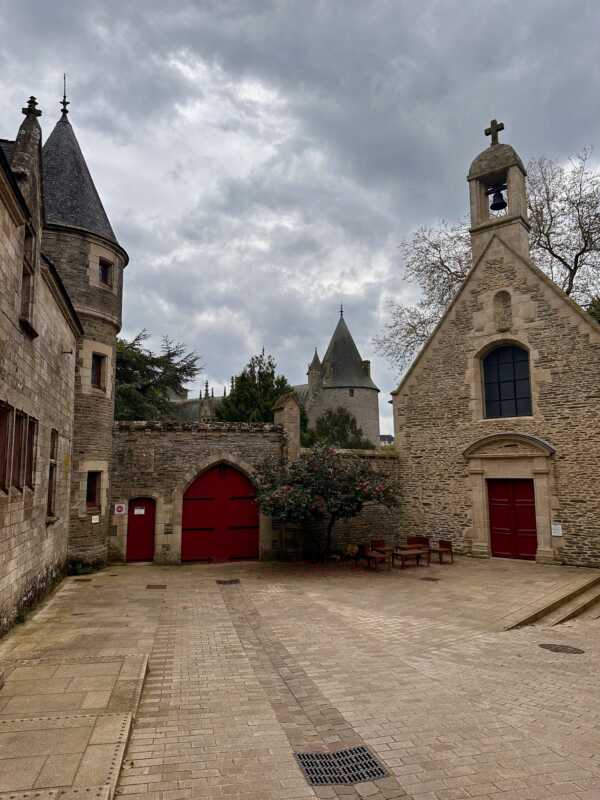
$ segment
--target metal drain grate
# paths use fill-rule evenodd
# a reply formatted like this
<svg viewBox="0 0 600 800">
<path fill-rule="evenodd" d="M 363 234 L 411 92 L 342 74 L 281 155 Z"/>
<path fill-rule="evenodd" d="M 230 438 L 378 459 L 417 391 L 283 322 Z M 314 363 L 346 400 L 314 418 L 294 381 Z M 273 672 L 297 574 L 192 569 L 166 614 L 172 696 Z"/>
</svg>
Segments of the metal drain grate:
<svg viewBox="0 0 600 800">
<path fill-rule="evenodd" d="M 147 586 L 146 584 L 146 589 L 165 589 L 167 588 L 166 584 L 148 584 Z"/>
<path fill-rule="evenodd" d="M 313 785 L 341 784 L 346 785 L 375 780 L 386 777 L 388 773 L 382 765 L 364 745 L 329 753 L 318 752 L 300 753 L 294 755 L 308 782 Z"/>
<path fill-rule="evenodd" d="M 236 585 L 240 583 L 240 579 L 220 579 L 222 580 L 216 579 L 216 583 L 220 585 Z"/>
<path fill-rule="evenodd" d="M 434 582 L 439 582 L 440 580 L 439 578 L 433 577 L 423 577 L 419 579 L 423 581 Z"/>
<path fill-rule="evenodd" d="M 558 644 L 550 643 L 545 643 L 543 644 L 539 644 L 540 648 L 556 653 L 575 654 L 583 654 L 586 652 L 579 648 L 567 645 Z"/>
</svg>

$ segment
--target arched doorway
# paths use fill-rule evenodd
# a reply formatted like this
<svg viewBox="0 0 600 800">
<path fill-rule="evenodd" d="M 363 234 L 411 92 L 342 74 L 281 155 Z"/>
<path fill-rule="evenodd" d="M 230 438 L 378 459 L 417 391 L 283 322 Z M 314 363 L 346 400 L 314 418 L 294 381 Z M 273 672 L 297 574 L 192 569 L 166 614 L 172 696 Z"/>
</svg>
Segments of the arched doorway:
<svg viewBox="0 0 600 800">
<path fill-rule="evenodd" d="M 150 498 L 134 498 L 129 501 L 128 510 L 126 561 L 154 561 L 155 536 L 155 501 Z"/>
<path fill-rule="evenodd" d="M 255 488 L 246 476 L 228 464 L 220 464 L 200 474 L 187 489 L 183 498 L 181 561 L 195 561 L 249 559 L 258 558 L 259 518 Z"/>
</svg>

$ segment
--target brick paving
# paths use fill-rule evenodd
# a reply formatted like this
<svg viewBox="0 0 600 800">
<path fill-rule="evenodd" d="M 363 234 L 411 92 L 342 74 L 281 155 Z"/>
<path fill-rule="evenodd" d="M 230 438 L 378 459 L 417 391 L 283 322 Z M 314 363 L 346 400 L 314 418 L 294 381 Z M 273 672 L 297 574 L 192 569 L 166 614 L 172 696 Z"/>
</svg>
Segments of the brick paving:
<svg viewBox="0 0 600 800">
<path fill-rule="evenodd" d="M 552 628 L 541 625 L 505 633 L 503 623 L 529 604 L 581 577 L 581 571 L 518 562 L 458 560 L 457 565 L 377 572 L 340 567 L 316 568 L 302 565 L 262 564 L 115 567 L 94 575 L 92 582 L 65 581 L 47 605 L 0 643 L 0 660 L 149 656 L 149 668 L 118 782 L 117 795 L 127 799 L 182 800 L 201 798 L 268 800 L 303 798 L 411 798 L 415 800 L 458 800 L 462 798 L 600 800 L 600 693 L 597 679 L 600 623 L 592 618 Z M 365 744 L 389 772 L 389 777 L 352 786 L 310 787 L 294 759 L 295 751 L 324 751 Z M 581 656 L 554 653 L 537 646 L 549 642 L 573 645 L 585 651 Z M 217 584 L 217 580 L 236 580 L 239 584 Z"/>
</svg>

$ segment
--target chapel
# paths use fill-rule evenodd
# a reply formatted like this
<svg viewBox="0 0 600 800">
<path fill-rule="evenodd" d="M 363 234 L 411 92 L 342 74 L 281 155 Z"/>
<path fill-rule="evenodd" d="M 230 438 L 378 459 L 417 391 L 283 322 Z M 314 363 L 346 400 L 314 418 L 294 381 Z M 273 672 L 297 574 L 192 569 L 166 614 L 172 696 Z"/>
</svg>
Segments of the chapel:
<svg viewBox="0 0 600 800">
<path fill-rule="evenodd" d="M 600 565 L 600 494 L 597 487 L 600 470 L 600 325 L 533 264 L 530 255 L 526 172 L 521 158 L 509 144 L 498 142 L 503 125 L 494 120 L 485 133 L 492 136 L 491 144 L 473 160 L 469 170 L 472 266 L 461 289 L 393 395 L 394 425 L 403 498 L 399 522 L 401 529 L 426 531 L 430 536 L 452 540 L 460 551 L 478 557 L 492 556 L 581 565 Z"/>
</svg>

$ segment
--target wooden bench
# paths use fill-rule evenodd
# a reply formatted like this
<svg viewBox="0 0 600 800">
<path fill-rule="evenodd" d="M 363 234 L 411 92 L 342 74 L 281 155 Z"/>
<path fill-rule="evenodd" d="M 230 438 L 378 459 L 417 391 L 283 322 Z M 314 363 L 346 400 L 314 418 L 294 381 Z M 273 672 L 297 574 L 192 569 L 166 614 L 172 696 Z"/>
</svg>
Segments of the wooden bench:
<svg viewBox="0 0 600 800">
<path fill-rule="evenodd" d="M 422 547 L 412 546 L 410 547 L 402 547 L 394 549 L 392 556 L 392 564 L 395 560 L 399 560 L 401 568 L 403 569 L 407 562 L 414 561 L 415 565 L 419 567 L 421 558 L 425 558 L 428 567 L 430 563 L 430 551 L 428 547 Z"/>
</svg>

